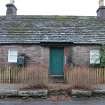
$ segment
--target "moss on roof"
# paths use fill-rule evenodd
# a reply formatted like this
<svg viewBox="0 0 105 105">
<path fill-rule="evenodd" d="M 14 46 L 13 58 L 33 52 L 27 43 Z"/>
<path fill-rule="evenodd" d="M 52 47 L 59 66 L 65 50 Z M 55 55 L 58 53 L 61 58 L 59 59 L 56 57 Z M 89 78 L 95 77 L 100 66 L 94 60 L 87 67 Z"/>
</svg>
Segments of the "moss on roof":
<svg viewBox="0 0 105 105">
<path fill-rule="evenodd" d="M 65 42 L 71 42 L 71 41 L 75 43 L 104 43 L 105 41 L 105 21 L 103 20 L 99 20 L 94 16 L 15 16 L 11 17 L 1 16 L 0 19 L 0 34 L 1 40 L 0 38 L 0 43 L 10 43 L 14 42 L 23 43 L 21 42 L 28 43 L 34 43 L 44 41 L 58 42 L 56 41 Z M 92 39 L 93 37 L 94 41 Z"/>
</svg>

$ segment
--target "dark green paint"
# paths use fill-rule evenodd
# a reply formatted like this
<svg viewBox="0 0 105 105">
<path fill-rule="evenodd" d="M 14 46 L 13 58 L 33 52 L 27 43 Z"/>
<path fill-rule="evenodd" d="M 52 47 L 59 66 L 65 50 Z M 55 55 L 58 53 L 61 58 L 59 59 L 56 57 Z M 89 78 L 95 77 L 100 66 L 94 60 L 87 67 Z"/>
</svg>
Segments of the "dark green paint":
<svg viewBox="0 0 105 105">
<path fill-rule="evenodd" d="M 52 47 L 54 48 L 50 48 L 50 68 L 49 69 L 50 75 L 64 75 L 64 48 L 58 48 Z"/>
</svg>

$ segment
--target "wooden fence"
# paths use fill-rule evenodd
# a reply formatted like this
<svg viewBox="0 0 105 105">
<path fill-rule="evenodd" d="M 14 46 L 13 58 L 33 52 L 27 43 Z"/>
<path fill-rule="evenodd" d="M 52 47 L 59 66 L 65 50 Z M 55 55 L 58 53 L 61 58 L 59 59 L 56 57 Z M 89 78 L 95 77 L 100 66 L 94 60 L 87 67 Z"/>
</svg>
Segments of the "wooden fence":
<svg viewBox="0 0 105 105">
<path fill-rule="evenodd" d="M 79 67 L 74 67 L 74 68 L 66 70 L 65 73 L 65 78 L 66 82 L 72 86 L 74 88 L 92 88 L 92 86 L 101 84 L 105 84 L 105 68 L 93 68 Z"/>
<path fill-rule="evenodd" d="M 48 67 L 46 65 L 40 64 L 31 64 L 25 67 L 18 67 L 15 65 L 16 66 L 12 65 L 13 66 L 8 65 L 4 65 L 0 66 L 0 83 L 3 84 L 8 84 L 6 83 L 11 84 L 23 84 L 38 85 L 43 85 L 47 84 L 48 80 Z"/>
<path fill-rule="evenodd" d="M 4 65 L 0 66 L 0 84 L 22 84 L 22 88 L 27 87 L 36 86 L 40 85 L 38 86 L 43 86 L 47 85 L 48 81 L 48 67 L 46 65 L 42 64 L 31 64 L 25 67 L 18 67 L 13 65 L 9 66 L 11 65 Z M 90 88 L 94 85 L 105 84 L 105 68 L 93 68 L 79 67 L 76 67 L 72 68 L 65 70 L 64 79 L 65 77 L 65 81 L 68 85 L 69 83 L 71 87 L 76 88 Z"/>
</svg>

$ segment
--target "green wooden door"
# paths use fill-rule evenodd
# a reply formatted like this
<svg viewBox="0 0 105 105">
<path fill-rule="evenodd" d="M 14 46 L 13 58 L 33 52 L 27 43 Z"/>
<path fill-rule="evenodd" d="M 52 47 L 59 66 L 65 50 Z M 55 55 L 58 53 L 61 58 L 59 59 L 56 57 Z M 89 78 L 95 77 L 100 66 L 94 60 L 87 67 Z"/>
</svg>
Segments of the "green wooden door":
<svg viewBox="0 0 105 105">
<path fill-rule="evenodd" d="M 49 71 L 50 75 L 64 75 L 64 48 L 50 48 L 50 64 Z"/>
</svg>

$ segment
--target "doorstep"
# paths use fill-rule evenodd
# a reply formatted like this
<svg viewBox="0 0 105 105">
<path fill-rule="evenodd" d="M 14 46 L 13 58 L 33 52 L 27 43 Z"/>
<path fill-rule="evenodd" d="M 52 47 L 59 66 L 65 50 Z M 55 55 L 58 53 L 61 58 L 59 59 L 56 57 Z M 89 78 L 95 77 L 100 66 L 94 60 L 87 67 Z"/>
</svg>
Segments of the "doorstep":
<svg viewBox="0 0 105 105">
<path fill-rule="evenodd" d="M 48 86 L 48 90 L 50 91 L 55 90 L 69 90 L 67 89 L 71 90 L 71 85 L 64 83 L 50 83 L 46 86 Z"/>
</svg>

